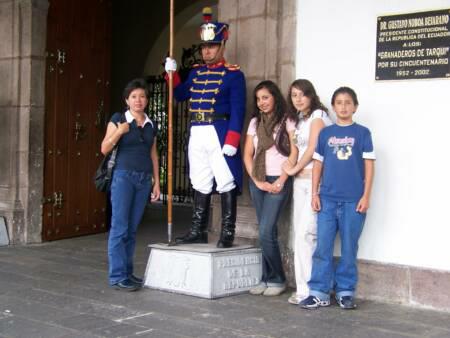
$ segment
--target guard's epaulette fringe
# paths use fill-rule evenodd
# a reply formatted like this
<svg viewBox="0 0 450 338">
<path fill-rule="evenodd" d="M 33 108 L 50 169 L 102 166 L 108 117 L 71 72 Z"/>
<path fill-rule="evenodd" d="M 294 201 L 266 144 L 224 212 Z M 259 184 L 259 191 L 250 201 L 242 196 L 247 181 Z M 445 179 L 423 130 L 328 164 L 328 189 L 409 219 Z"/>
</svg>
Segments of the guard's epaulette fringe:
<svg viewBox="0 0 450 338">
<path fill-rule="evenodd" d="M 196 64 L 192 65 L 192 68 L 197 68 L 202 66 L 202 64 Z"/>
<path fill-rule="evenodd" d="M 226 62 L 224 66 L 230 71 L 235 71 L 240 70 L 240 66 L 236 64 L 232 64 L 227 63 Z"/>
</svg>

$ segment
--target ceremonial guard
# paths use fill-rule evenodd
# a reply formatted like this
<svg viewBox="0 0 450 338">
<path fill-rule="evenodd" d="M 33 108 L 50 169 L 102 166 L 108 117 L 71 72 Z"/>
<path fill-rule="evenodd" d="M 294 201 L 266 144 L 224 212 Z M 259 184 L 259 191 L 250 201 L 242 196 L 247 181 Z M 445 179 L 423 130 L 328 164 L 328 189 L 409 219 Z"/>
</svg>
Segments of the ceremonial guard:
<svg viewBox="0 0 450 338">
<path fill-rule="evenodd" d="M 167 72 L 173 71 L 174 95 L 177 101 L 189 100 L 190 128 L 190 134 L 188 152 L 190 170 L 189 174 L 194 191 L 194 202 L 191 228 L 185 236 L 176 238 L 176 243 L 180 244 L 189 243 L 207 243 L 207 232 L 211 195 L 214 189 L 220 194 L 222 211 L 222 228 L 217 247 L 231 247 L 234 239 L 236 216 L 236 199 L 242 188 L 242 164 L 239 146 L 245 113 L 246 91 L 244 74 L 240 70 L 239 66 L 226 63 L 224 57 L 225 43 L 228 39 L 229 27 L 227 23 L 211 22 L 211 8 L 206 7 L 203 11 L 204 23 L 200 26 L 201 49 L 203 64 L 194 66 L 185 82 L 181 83 L 180 78 L 176 72 L 176 61 L 167 57 L 165 67 Z"/>
</svg>

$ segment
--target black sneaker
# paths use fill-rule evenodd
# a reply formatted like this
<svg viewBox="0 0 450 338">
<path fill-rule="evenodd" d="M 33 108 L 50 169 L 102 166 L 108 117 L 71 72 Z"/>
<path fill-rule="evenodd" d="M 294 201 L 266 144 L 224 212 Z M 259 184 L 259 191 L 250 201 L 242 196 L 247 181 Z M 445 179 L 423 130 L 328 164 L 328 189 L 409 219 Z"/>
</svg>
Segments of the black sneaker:
<svg viewBox="0 0 450 338">
<path fill-rule="evenodd" d="M 336 297 L 337 304 L 342 308 L 345 309 L 354 309 L 358 306 L 355 303 L 354 298 L 351 296 L 344 296 L 340 297 Z"/>
<path fill-rule="evenodd" d="M 143 286 L 144 282 L 142 278 L 137 277 L 134 275 L 130 275 L 128 279 L 133 283 L 137 285 L 138 286 Z"/>
<path fill-rule="evenodd" d="M 140 287 L 135 284 L 128 279 L 119 282 L 112 285 L 111 286 L 113 289 L 121 291 L 126 291 L 130 292 L 137 291 Z"/>
<path fill-rule="evenodd" d="M 330 305 L 330 301 L 328 300 L 322 300 L 316 296 L 311 295 L 306 298 L 307 299 L 302 300 L 299 304 L 300 307 L 306 309 L 316 309 L 320 307 L 325 307 Z"/>
</svg>

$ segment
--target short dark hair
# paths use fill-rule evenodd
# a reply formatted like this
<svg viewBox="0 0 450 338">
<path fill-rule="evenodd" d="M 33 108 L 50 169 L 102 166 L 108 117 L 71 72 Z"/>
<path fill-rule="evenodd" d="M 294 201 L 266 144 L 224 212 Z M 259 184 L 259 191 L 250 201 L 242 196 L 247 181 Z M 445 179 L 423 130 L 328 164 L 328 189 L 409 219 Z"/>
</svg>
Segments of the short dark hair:
<svg viewBox="0 0 450 338">
<path fill-rule="evenodd" d="M 342 94 L 348 94 L 352 99 L 355 106 L 359 105 L 356 93 L 353 89 L 349 87 L 343 86 L 344 87 L 340 87 L 334 91 L 333 96 L 332 94 L 331 104 L 334 105 L 335 101 L 337 95 Z"/>
<path fill-rule="evenodd" d="M 286 102 L 280 90 L 276 84 L 272 81 L 268 80 L 264 80 L 257 85 L 254 90 L 253 95 L 254 99 L 253 108 L 253 112 L 252 117 L 257 117 L 257 124 L 259 124 L 261 117 L 260 111 L 257 105 L 257 101 L 256 94 L 259 90 L 263 89 L 267 89 L 274 98 L 274 112 L 277 124 L 280 122 L 287 111 L 286 107 Z"/>
<path fill-rule="evenodd" d="M 125 87 L 123 93 L 123 98 L 124 100 L 128 99 L 132 91 L 136 89 L 143 89 L 148 100 L 149 98 L 149 89 L 146 81 L 142 78 L 138 78 L 131 80 Z"/>
<path fill-rule="evenodd" d="M 309 116 L 313 112 L 318 109 L 320 109 L 327 113 L 328 113 L 328 109 L 323 105 L 319 98 L 313 85 L 309 80 L 305 79 L 297 79 L 290 85 L 287 98 L 288 106 L 289 111 L 298 116 L 297 113 L 296 109 L 293 104 L 291 99 L 292 87 L 302 91 L 304 95 L 308 97 L 311 101 L 310 113 L 306 116 Z M 298 122 L 298 117 L 297 117 L 295 121 Z"/>
</svg>

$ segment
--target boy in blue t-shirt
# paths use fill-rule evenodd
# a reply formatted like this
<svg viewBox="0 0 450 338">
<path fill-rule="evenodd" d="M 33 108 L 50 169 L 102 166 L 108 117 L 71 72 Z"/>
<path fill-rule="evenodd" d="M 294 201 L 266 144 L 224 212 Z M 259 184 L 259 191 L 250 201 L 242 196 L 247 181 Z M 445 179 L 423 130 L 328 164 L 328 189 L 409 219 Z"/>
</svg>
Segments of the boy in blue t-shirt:
<svg viewBox="0 0 450 338">
<path fill-rule="evenodd" d="M 356 308 L 354 297 L 357 281 L 357 266 L 356 262 L 358 247 L 358 241 L 362 231 L 369 203 L 374 173 L 374 165 L 375 155 L 369 129 L 354 122 L 352 117 L 358 106 L 357 94 L 350 88 L 342 87 L 336 90 L 332 97 L 332 105 L 337 117 L 336 124 L 323 128 L 320 133 L 316 150 L 313 157 L 314 161 L 312 181 L 312 208 L 318 212 L 317 246 L 313 256 L 313 264 L 311 278 L 308 284 L 311 294 L 299 304 L 302 308 L 311 309 L 330 305 L 330 288 L 334 279 L 337 304 L 343 309 L 352 309 Z M 335 238 L 338 231 L 341 239 L 341 256 L 334 271 L 333 256 Z"/>
</svg>

